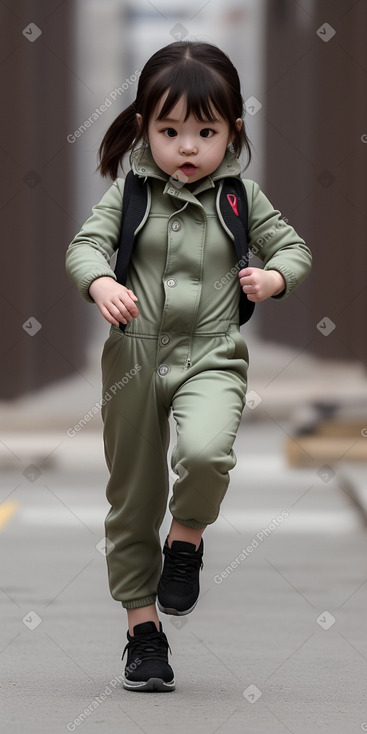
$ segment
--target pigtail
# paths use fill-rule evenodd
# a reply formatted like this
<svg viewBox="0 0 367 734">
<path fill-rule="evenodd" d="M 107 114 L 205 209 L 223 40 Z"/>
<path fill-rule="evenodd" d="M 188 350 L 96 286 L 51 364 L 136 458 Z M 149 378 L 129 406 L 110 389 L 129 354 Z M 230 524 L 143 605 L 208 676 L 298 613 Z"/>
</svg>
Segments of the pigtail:
<svg viewBox="0 0 367 734">
<path fill-rule="evenodd" d="M 141 137 L 137 120 L 134 103 L 120 113 L 107 130 L 103 138 L 98 151 L 98 157 L 99 163 L 97 169 L 103 177 L 110 175 L 113 180 L 117 179 L 118 171 L 118 167 L 123 157 Z"/>
</svg>

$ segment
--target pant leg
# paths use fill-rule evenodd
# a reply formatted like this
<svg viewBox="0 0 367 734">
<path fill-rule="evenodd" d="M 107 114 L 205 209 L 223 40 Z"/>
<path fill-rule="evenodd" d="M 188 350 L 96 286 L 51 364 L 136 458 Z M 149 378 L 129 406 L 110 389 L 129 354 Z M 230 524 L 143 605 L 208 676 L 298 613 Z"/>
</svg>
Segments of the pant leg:
<svg viewBox="0 0 367 734">
<path fill-rule="evenodd" d="M 172 400 L 172 408 L 177 430 L 177 443 L 173 450 L 171 458 L 171 467 L 179 476 L 173 487 L 173 495 L 168 506 L 172 514 L 181 524 L 195 528 L 203 528 L 215 521 L 218 516 L 221 503 L 229 485 L 229 471 L 236 465 L 237 459 L 232 447 L 237 433 L 245 403 L 247 380 L 248 352 L 241 335 L 237 332 L 227 339 L 229 348 L 223 351 L 222 346 L 214 353 L 209 342 L 207 346 L 209 369 L 205 369 L 205 356 L 195 374 L 179 386 Z M 213 368 L 217 362 L 217 369 Z"/>
<path fill-rule="evenodd" d="M 102 410 L 105 457 L 110 476 L 106 489 L 106 496 L 111 506 L 105 521 L 106 536 L 113 545 L 106 557 L 110 590 L 113 599 L 120 600 L 125 608 L 136 608 L 154 603 L 162 565 L 162 556 L 159 532 L 166 510 L 169 487 L 167 456 L 170 435 L 167 409 L 157 399 L 154 376 L 154 360 L 156 340 L 129 336 L 113 326 L 105 344 L 102 356 L 102 374 L 104 403 Z"/>
</svg>

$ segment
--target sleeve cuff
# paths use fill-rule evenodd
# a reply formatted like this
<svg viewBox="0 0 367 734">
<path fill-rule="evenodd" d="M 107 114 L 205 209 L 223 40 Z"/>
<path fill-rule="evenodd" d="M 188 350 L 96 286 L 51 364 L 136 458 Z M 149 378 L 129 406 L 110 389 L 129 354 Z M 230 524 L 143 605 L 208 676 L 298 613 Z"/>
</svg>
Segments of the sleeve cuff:
<svg viewBox="0 0 367 734">
<path fill-rule="evenodd" d="M 297 284 L 297 280 L 293 272 L 288 269 L 287 266 L 281 265 L 282 264 L 272 265 L 269 261 L 263 270 L 275 270 L 279 272 L 283 276 L 286 283 L 286 287 L 282 292 L 277 295 L 272 296 L 273 299 L 278 300 L 282 300 L 286 298 Z"/>
<path fill-rule="evenodd" d="M 87 302 L 91 303 L 95 303 L 94 299 L 90 296 L 89 292 L 89 288 L 93 281 L 101 277 L 111 277 L 115 280 L 118 280 L 112 270 L 102 272 L 97 273 L 99 274 L 93 274 L 89 273 L 88 276 L 83 278 L 80 284 L 80 292 L 82 296 Z"/>
</svg>

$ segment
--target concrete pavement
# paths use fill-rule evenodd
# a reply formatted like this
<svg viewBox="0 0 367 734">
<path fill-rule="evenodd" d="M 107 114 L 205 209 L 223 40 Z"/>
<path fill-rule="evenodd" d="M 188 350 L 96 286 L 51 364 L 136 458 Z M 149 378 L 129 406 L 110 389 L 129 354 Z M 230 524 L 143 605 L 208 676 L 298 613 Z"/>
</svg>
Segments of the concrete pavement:
<svg viewBox="0 0 367 734">
<path fill-rule="evenodd" d="M 349 734 L 367 730 L 367 701 L 365 691 L 367 652 L 365 611 L 367 589 L 366 534 L 361 516 L 340 488 L 338 472 L 329 477 L 312 469 L 288 469 L 282 453 L 288 425 L 279 421 L 243 422 L 234 446 L 238 459 L 220 517 L 204 534 L 205 551 L 200 601 L 192 614 L 182 618 L 160 615 L 172 649 L 177 688 L 171 694 L 127 692 L 121 688 L 121 654 L 126 642 L 126 612 L 109 596 L 105 557 L 97 548 L 104 535 L 103 520 L 108 508 L 103 492 L 107 478 L 100 432 L 87 429 L 67 441 L 64 433 L 40 434 L 33 468 L 14 441 L 7 447 L 22 461 L 3 470 L 2 507 L 10 511 L 1 531 L 1 594 L 2 620 L 0 640 L 2 727 L 9 734 L 71 731 L 146 734 L 193 732 L 197 734 L 263 734 L 271 728 L 272 734 L 321 732 L 327 734 Z M 161 529 L 162 541 L 171 521 L 168 514 Z"/>
</svg>

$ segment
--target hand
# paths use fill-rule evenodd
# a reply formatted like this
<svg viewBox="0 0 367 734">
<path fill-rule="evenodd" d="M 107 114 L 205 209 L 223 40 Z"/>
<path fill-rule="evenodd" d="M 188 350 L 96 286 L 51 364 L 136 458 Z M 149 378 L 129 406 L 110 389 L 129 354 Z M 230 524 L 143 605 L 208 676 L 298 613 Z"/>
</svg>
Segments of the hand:
<svg viewBox="0 0 367 734">
<path fill-rule="evenodd" d="M 243 292 L 247 295 L 248 299 L 253 302 L 258 302 L 263 301 L 272 296 L 277 295 L 283 291 L 286 287 L 286 283 L 281 273 L 275 270 L 264 270 L 260 268 L 248 267 L 241 270 L 238 274 Z"/>
<path fill-rule="evenodd" d="M 110 276 L 96 278 L 91 284 L 89 288 L 89 293 L 97 305 L 105 319 L 110 323 L 116 326 L 121 322 L 125 324 L 135 318 L 139 315 L 139 311 L 135 303 L 138 300 L 133 291 L 118 283 Z"/>
</svg>

